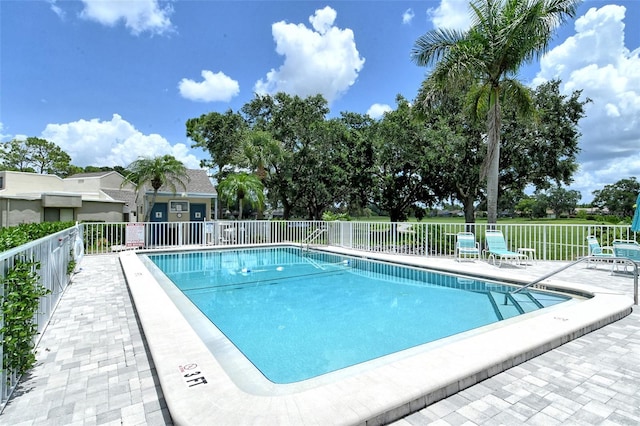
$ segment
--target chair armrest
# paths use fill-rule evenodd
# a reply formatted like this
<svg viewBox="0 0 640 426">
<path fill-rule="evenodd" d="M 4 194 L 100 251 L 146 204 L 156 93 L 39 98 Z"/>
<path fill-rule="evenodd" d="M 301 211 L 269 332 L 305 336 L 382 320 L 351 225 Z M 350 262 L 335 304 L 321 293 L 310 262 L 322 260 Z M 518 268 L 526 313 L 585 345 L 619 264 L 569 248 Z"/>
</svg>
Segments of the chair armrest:
<svg viewBox="0 0 640 426">
<path fill-rule="evenodd" d="M 600 248 L 602 254 L 610 254 L 614 255 L 615 253 L 614 247 L 610 246 L 603 246 Z"/>
</svg>

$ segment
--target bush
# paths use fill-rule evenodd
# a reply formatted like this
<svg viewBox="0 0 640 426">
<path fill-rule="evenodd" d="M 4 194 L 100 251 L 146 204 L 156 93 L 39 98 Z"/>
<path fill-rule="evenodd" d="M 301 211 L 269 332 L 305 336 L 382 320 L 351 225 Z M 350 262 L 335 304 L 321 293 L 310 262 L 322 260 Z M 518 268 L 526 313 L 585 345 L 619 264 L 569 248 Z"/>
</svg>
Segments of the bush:
<svg viewBox="0 0 640 426">
<path fill-rule="evenodd" d="M 5 251 L 58 232 L 74 226 L 74 222 L 46 222 L 40 223 L 21 224 L 17 226 L 0 229 L 0 251 Z"/>
<path fill-rule="evenodd" d="M 351 221 L 351 217 L 346 213 L 334 213 L 329 211 L 325 211 L 322 215 L 322 220 L 325 221 Z"/>
<path fill-rule="evenodd" d="M 15 256 L 13 265 L 0 280 L 3 296 L 0 300 L 0 307 L 2 311 L 2 326 L 0 330 L 3 355 L 2 360 L 2 370 L 11 370 L 19 375 L 23 374 L 32 367 L 35 362 L 34 345 L 34 337 L 37 332 L 37 325 L 33 320 L 38 308 L 41 298 L 51 292 L 40 284 L 40 263 L 32 259 L 26 259 L 22 256 Z M 43 223 L 22 224 L 14 227 L 0 229 L 0 251 L 5 251 L 69 228 L 73 226 L 74 222 L 47 222 Z"/>
<path fill-rule="evenodd" d="M 597 218 L 598 221 L 614 224 L 618 224 L 619 223 L 621 219 L 617 216 L 613 215 L 598 215 Z"/>
<path fill-rule="evenodd" d="M 0 305 L 3 313 L 3 326 L 0 330 L 2 337 L 1 343 L 3 351 L 2 370 L 11 369 L 19 375 L 23 374 L 33 366 L 36 360 L 34 352 L 34 337 L 37 332 L 37 325 L 33 320 L 38 308 L 40 297 L 44 296 L 50 292 L 39 284 L 39 277 L 38 272 L 40 264 L 31 260 L 16 260 L 14 267 L 8 271 L 6 276 L 2 278 L 0 282 L 4 289 L 5 294 Z"/>
</svg>

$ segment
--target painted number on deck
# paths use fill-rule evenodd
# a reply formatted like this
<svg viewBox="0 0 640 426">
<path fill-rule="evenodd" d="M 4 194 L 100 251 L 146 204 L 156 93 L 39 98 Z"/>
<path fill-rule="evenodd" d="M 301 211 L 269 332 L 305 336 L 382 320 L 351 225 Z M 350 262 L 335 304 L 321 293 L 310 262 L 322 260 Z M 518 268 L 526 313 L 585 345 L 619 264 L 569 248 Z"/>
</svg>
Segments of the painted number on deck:
<svg viewBox="0 0 640 426">
<path fill-rule="evenodd" d="M 207 384 L 207 381 L 203 374 L 195 363 L 191 363 L 179 366 L 178 366 L 181 373 L 188 387 L 192 387 L 203 384 Z"/>
</svg>

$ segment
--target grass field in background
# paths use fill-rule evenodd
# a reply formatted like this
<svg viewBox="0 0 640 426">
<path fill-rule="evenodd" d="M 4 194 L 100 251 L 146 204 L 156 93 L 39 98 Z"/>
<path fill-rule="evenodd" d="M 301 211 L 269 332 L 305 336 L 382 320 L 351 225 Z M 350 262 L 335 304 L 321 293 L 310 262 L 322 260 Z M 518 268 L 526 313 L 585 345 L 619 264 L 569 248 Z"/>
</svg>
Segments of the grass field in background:
<svg viewBox="0 0 640 426">
<path fill-rule="evenodd" d="M 572 260 L 588 255 L 587 235 L 595 235 L 603 246 L 610 245 L 616 239 L 628 240 L 637 238 L 635 234 L 630 231 L 628 223 L 611 224 L 604 221 L 598 221 L 576 218 L 550 219 L 502 218 L 496 223 L 497 228 L 503 231 L 508 246 L 513 250 L 519 247 L 533 248 L 539 258 L 551 260 Z M 414 233 L 404 236 L 404 243 L 428 246 L 428 251 L 433 254 L 444 254 L 451 253 L 455 244 L 455 233 L 472 230 L 483 248 L 484 246 L 484 234 L 487 224 L 487 219 L 476 220 L 471 229 L 465 229 L 465 222 L 463 217 L 429 217 L 418 221 L 412 218 L 409 222 Z M 391 229 L 388 216 L 353 219 L 359 222 L 370 222 L 379 223 L 376 227 L 378 232 Z M 397 243 L 396 239 L 389 243 Z"/>
<path fill-rule="evenodd" d="M 604 221 L 599 221 L 576 218 L 550 219 L 546 218 L 534 219 L 524 218 L 499 218 L 497 224 L 535 224 L 564 225 L 568 224 L 575 225 L 613 225 Z M 464 217 L 448 216 L 450 217 L 439 216 L 437 217 L 426 217 L 419 221 L 414 218 L 409 218 L 406 222 L 429 223 L 465 223 Z M 389 222 L 389 216 L 372 216 L 370 217 L 362 217 L 352 218 L 353 221 L 370 222 Z M 473 223 L 483 224 L 487 223 L 487 218 L 479 218 Z M 616 225 L 630 224 L 630 221 L 622 221 Z"/>
</svg>

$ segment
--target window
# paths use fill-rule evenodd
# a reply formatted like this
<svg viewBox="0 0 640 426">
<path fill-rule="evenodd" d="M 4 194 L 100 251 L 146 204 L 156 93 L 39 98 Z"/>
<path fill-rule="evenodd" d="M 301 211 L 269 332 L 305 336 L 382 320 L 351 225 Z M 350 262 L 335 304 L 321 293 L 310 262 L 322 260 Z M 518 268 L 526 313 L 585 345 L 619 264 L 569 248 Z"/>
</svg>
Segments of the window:
<svg viewBox="0 0 640 426">
<path fill-rule="evenodd" d="M 0 189 L 4 189 L 4 176 L 0 176 Z"/>
<path fill-rule="evenodd" d="M 175 213 L 188 212 L 189 210 L 189 202 L 187 201 L 170 201 L 170 212 Z"/>
</svg>

